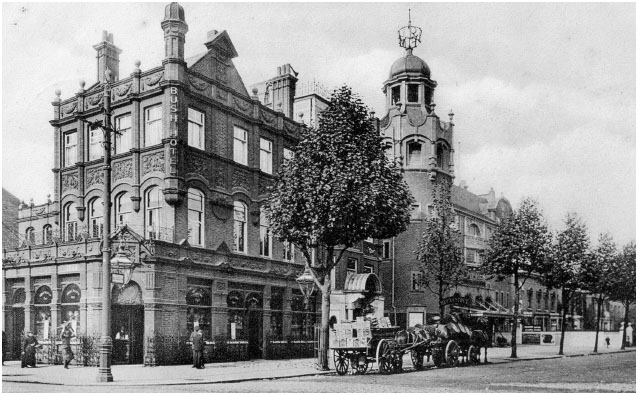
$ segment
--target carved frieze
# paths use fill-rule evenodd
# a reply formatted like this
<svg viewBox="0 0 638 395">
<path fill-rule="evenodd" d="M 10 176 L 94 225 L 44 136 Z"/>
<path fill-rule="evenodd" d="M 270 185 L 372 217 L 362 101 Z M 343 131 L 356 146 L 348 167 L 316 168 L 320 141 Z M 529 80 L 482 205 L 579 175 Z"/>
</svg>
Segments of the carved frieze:
<svg viewBox="0 0 638 395">
<path fill-rule="evenodd" d="M 206 82 L 198 78 L 189 75 L 188 78 L 189 84 L 194 88 L 199 91 L 206 91 L 208 88 L 209 84 Z"/>
<path fill-rule="evenodd" d="M 228 138 L 227 131 L 227 123 L 226 114 L 221 113 L 216 116 L 215 126 L 216 128 L 214 135 L 216 139 L 216 145 L 217 153 L 221 156 L 226 157 L 227 155 Z"/>
<path fill-rule="evenodd" d="M 216 87 L 213 87 L 214 93 L 214 97 L 219 100 L 226 102 L 228 99 L 228 93 L 225 91 Z"/>
<path fill-rule="evenodd" d="M 250 112 L 251 108 L 251 104 L 245 100 L 242 99 L 237 97 L 233 97 L 233 107 L 243 113 L 247 115 L 252 115 Z"/>
<path fill-rule="evenodd" d="M 85 179 L 87 188 L 91 188 L 92 186 L 100 184 L 102 185 L 104 184 L 103 177 L 103 170 L 100 168 L 93 168 L 87 170 Z"/>
<path fill-rule="evenodd" d="M 266 271 L 266 262 L 261 261 L 245 260 L 233 260 L 229 263 L 232 267 L 257 271 Z"/>
<path fill-rule="evenodd" d="M 119 100 L 125 98 L 129 92 L 132 86 L 132 83 L 128 83 L 123 85 L 115 87 L 112 91 L 112 93 L 111 97 L 113 101 Z"/>
<path fill-rule="evenodd" d="M 70 115 L 74 113 L 77 107 L 77 102 L 72 102 L 62 107 L 62 113 L 66 116 Z"/>
<path fill-rule="evenodd" d="M 271 264 L 270 272 L 273 274 L 281 276 L 286 276 L 290 274 L 290 269 L 291 271 L 290 265 L 285 265 L 273 262 Z"/>
<path fill-rule="evenodd" d="M 271 186 L 272 186 L 273 182 L 269 179 L 262 177 L 260 177 L 258 191 L 259 195 L 263 195 L 268 193 Z"/>
<path fill-rule="evenodd" d="M 165 156 L 163 150 L 155 153 L 146 155 L 142 157 L 142 174 L 146 174 L 154 171 L 158 171 L 163 172 L 164 170 Z"/>
<path fill-rule="evenodd" d="M 161 81 L 164 75 L 164 71 L 159 71 L 143 78 L 142 79 L 142 90 L 145 91 L 152 89 Z"/>
<path fill-rule="evenodd" d="M 220 164 L 217 168 L 213 173 L 213 186 L 218 189 L 225 189 L 227 188 L 227 184 L 226 167 L 224 164 Z"/>
<path fill-rule="evenodd" d="M 100 92 L 86 98 L 85 101 L 85 109 L 89 109 L 97 107 L 102 102 L 103 94 L 104 93 Z"/>
<path fill-rule="evenodd" d="M 274 115 L 262 109 L 260 109 L 260 119 L 267 124 L 271 126 L 276 127 L 277 121 L 277 117 Z"/>
<path fill-rule="evenodd" d="M 210 163 L 208 159 L 203 157 L 193 155 L 187 162 L 187 172 L 192 173 L 199 174 L 205 178 L 209 178 L 208 177 L 210 170 Z"/>
<path fill-rule="evenodd" d="M 237 168 L 233 170 L 232 182 L 232 186 L 235 187 L 242 187 L 248 190 L 250 190 L 250 182 L 249 178 L 250 176 L 249 172 L 245 171 L 245 170 Z"/>
<path fill-rule="evenodd" d="M 78 174 L 76 173 L 69 173 L 67 174 L 63 174 L 61 178 L 62 186 L 62 191 L 63 193 L 69 190 L 76 189 L 78 188 Z"/>
<path fill-rule="evenodd" d="M 113 166 L 113 179 L 116 180 L 127 178 L 133 178 L 132 159 L 124 160 L 123 161 L 115 162 Z"/>
<path fill-rule="evenodd" d="M 217 60 L 215 61 L 216 73 L 216 79 L 222 83 L 226 83 L 227 81 L 227 69 L 226 65 L 223 61 Z"/>
<path fill-rule="evenodd" d="M 300 128 L 297 126 L 288 121 L 284 121 L 284 129 L 285 131 L 289 136 L 297 138 L 300 131 Z"/>
</svg>

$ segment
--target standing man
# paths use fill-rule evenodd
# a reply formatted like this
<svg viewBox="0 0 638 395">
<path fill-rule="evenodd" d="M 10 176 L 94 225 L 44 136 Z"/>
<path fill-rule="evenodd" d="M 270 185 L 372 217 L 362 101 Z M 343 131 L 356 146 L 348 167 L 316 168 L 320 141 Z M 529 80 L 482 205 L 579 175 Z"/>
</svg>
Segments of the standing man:
<svg viewBox="0 0 638 395">
<path fill-rule="evenodd" d="M 5 358 L 6 360 L 6 355 L 8 348 L 8 342 L 6 336 L 5 331 L 2 331 L 2 364 L 4 367 Z"/>
<path fill-rule="evenodd" d="M 74 358 L 74 354 L 72 351 L 70 341 L 71 343 L 71 338 L 75 336 L 70 321 L 64 327 L 64 329 L 61 335 L 62 343 L 62 353 L 64 364 L 64 368 L 67 369 L 69 364 Z"/>
<path fill-rule="evenodd" d="M 36 367 L 36 348 L 39 344 L 34 334 L 30 331 L 28 331 L 26 336 L 23 341 L 22 363 L 20 367 L 24 368 L 29 366 Z"/>
<path fill-rule="evenodd" d="M 202 363 L 203 341 L 203 336 L 200 329 L 196 327 L 191 335 L 190 340 L 192 342 L 193 360 L 193 367 L 199 369 L 203 369 Z"/>
</svg>

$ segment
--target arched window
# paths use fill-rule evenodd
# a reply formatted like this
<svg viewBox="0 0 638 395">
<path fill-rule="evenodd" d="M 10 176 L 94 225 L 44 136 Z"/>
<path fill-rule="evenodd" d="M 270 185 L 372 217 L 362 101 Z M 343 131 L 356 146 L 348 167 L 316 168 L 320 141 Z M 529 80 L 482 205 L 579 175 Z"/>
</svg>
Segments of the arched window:
<svg viewBox="0 0 638 395">
<path fill-rule="evenodd" d="M 151 188 L 146 192 L 145 199 L 145 237 L 149 239 L 159 239 L 160 231 L 161 216 L 163 204 L 163 195 L 161 189 L 156 186 Z"/>
<path fill-rule="evenodd" d="M 30 227 L 26 229 L 25 234 L 25 238 L 29 243 L 34 244 L 35 244 L 35 231 L 33 227 Z"/>
<path fill-rule="evenodd" d="M 266 257 L 271 257 L 272 245 L 272 234 L 269 228 L 269 225 L 266 213 L 262 210 L 260 214 L 260 255 Z"/>
<path fill-rule="evenodd" d="M 245 204 L 239 201 L 234 201 L 234 251 L 239 252 L 246 253 L 246 234 L 247 230 L 246 223 L 246 219 L 247 209 Z"/>
<path fill-rule="evenodd" d="M 128 193 L 125 192 L 118 195 L 115 199 L 115 209 L 116 227 L 125 225 L 129 224 L 130 218 L 132 211 L 132 202 L 130 198 Z"/>
<path fill-rule="evenodd" d="M 204 247 L 204 195 L 201 191 L 191 188 L 188 191 L 188 225 L 189 231 L 188 240 L 191 245 Z"/>
<path fill-rule="evenodd" d="M 472 236 L 480 237 L 481 235 L 480 229 L 479 229 L 478 225 L 474 224 L 471 224 L 469 227 L 469 234 Z"/>
<path fill-rule="evenodd" d="M 62 322 L 70 322 L 75 333 L 77 334 L 80 323 L 80 314 L 79 305 L 81 298 L 81 290 L 77 284 L 70 284 L 64 288 L 61 299 L 61 308 L 62 316 L 61 318 Z"/>
<path fill-rule="evenodd" d="M 64 241 L 72 241 L 76 239 L 78 230 L 78 219 L 76 207 L 75 203 L 69 203 L 64 207 L 63 214 L 63 219 Z"/>
<path fill-rule="evenodd" d="M 102 198 L 96 198 L 90 201 L 88 210 L 89 212 L 89 224 L 90 230 L 89 237 L 98 238 L 102 237 L 103 229 L 104 206 Z"/>
<path fill-rule="evenodd" d="M 423 150 L 423 144 L 417 141 L 413 141 L 408 143 L 406 149 L 407 147 L 407 159 L 406 164 L 409 166 L 419 166 L 423 165 L 423 159 L 424 155 Z"/>
<path fill-rule="evenodd" d="M 437 146 L 437 166 L 441 169 L 447 169 L 449 165 L 449 151 L 446 145 L 442 143 L 438 143 Z"/>
<path fill-rule="evenodd" d="M 52 242 L 52 226 L 49 224 L 45 224 L 42 231 L 42 236 L 43 244 L 48 244 Z"/>
<path fill-rule="evenodd" d="M 52 292 L 50 287 L 46 285 L 43 285 L 36 290 L 34 300 L 35 327 L 37 339 L 49 339 L 51 326 L 51 310 L 50 306 L 52 299 Z"/>
<path fill-rule="evenodd" d="M 211 301 L 210 292 L 205 287 L 197 286 L 189 286 L 186 296 L 187 310 L 187 327 L 188 331 L 192 331 L 196 326 L 203 330 L 204 338 L 211 339 Z"/>
</svg>

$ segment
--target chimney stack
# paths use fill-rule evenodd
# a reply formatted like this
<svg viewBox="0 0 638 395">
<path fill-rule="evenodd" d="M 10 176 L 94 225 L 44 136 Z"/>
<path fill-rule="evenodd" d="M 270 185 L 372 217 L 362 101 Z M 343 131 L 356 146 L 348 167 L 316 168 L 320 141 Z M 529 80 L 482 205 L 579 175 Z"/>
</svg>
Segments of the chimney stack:
<svg viewBox="0 0 638 395">
<path fill-rule="evenodd" d="M 102 83 L 106 81 L 105 73 L 106 69 L 111 70 L 114 81 L 119 80 L 119 54 L 123 51 L 114 45 L 113 34 L 103 30 L 102 37 L 102 41 L 92 47 L 98 52 L 96 56 L 97 60 L 97 78 L 98 82 Z"/>
</svg>

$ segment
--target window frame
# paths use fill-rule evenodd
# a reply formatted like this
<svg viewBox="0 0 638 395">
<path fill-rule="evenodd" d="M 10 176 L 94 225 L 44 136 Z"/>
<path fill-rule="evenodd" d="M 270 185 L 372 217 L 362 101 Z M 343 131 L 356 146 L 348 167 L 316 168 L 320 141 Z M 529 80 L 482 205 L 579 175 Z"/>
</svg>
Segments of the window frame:
<svg viewBox="0 0 638 395">
<path fill-rule="evenodd" d="M 419 271 L 411 271 L 411 286 L 410 288 L 411 292 L 424 292 L 424 288 L 422 283 L 423 279 L 423 273 Z"/>
<path fill-rule="evenodd" d="M 235 125 L 233 131 L 233 160 L 237 163 L 247 166 L 248 164 L 248 130 Z M 243 132 L 243 139 L 240 137 L 238 137 L 238 132 Z"/>
<path fill-rule="evenodd" d="M 419 103 L 419 84 L 412 83 L 408 83 L 407 86 L 407 102 L 411 104 Z M 412 94 L 414 93 L 416 94 L 416 98 L 415 100 L 411 100 L 411 94 Z M 412 91 L 412 89 L 416 89 L 416 92 Z"/>
<path fill-rule="evenodd" d="M 241 201 L 237 200 L 233 204 L 233 252 L 238 253 L 247 254 L 247 205 Z M 238 210 L 243 211 L 243 220 L 238 217 Z M 241 225 L 241 234 L 238 230 L 238 224 Z"/>
<path fill-rule="evenodd" d="M 129 198 L 127 203 L 122 203 L 123 199 L 128 196 L 128 192 L 123 192 L 115 196 L 114 208 L 115 214 L 114 218 L 117 221 L 115 225 L 116 228 L 122 225 L 128 225 L 130 220 L 130 216 L 133 211 L 132 202 Z M 123 211 L 123 208 L 127 208 L 129 211 Z M 123 221 L 121 217 L 123 217 L 127 220 Z"/>
<path fill-rule="evenodd" d="M 77 151 L 78 138 L 77 140 L 78 132 L 76 131 L 72 131 L 64 133 L 64 167 L 69 167 L 74 165 L 78 162 Z M 69 141 L 73 136 L 73 142 Z"/>
<path fill-rule="evenodd" d="M 268 258 L 272 258 L 272 233 L 269 227 L 269 224 L 265 212 L 262 210 L 260 213 L 260 220 L 259 224 L 260 236 L 260 256 Z"/>
<path fill-rule="evenodd" d="M 104 140 L 104 133 L 100 127 L 88 127 L 88 161 L 100 160 L 103 156 L 103 150 L 101 146 Z"/>
<path fill-rule="evenodd" d="M 89 235 L 90 238 L 102 238 L 103 234 L 103 225 L 104 211 L 103 198 L 97 197 L 89 201 L 88 209 Z M 98 214 L 99 214 L 99 208 L 96 208 L 96 204 L 102 201 L 101 215 L 97 215 L 96 214 L 96 210 Z"/>
<path fill-rule="evenodd" d="M 133 148 L 132 133 L 132 117 L 130 113 L 115 117 L 115 123 L 116 131 L 118 132 L 115 136 L 115 155 L 125 153 L 129 151 Z M 128 119 L 128 127 L 123 129 L 122 129 L 121 125 L 123 120 Z M 123 142 L 127 142 L 127 144 L 123 144 Z"/>
<path fill-rule="evenodd" d="M 406 166 L 410 167 L 414 167 L 423 166 L 425 162 L 424 157 L 425 159 L 425 145 L 423 141 L 417 140 L 410 140 L 406 142 Z M 418 156 L 412 155 L 410 147 L 414 145 L 420 146 L 419 154 Z"/>
<path fill-rule="evenodd" d="M 198 149 L 205 150 L 205 113 L 189 106 L 188 111 L 188 145 Z M 199 121 L 193 118 L 199 116 Z M 197 132 L 197 137 L 194 133 Z M 196 132 L 195 128 L 198 130 Z"/>
<path fill-rule="evenodd" d="M 272 141 L 266 138 L 260 137 L 259 157 L 260 159 L 260 170 L 267 174 L 273 174 L 273 145 L 274 145 Z M 265 149 L 264 143 L 268 145 Z"/>
<path fill-rule="evenodd" d="M 163 112 L 162 103 L 149 106 L 144 109 L 144 147 L 148 147 L 160 144 L 163 137 L 163 127 L 162 122 Z M 151 111 L 156 109 L 160 111 L 157 118 L 150 119 L 150 115 Z M 155 128 L 158 124 L 157 131 Z M 151 136 L 151 128 L 153 133 Z"/>
<path fill-rule="evenodd" d="M 160 238 L 162 213 L 163 209 L 162 197 L 161 195 L 162 191 L 160 187 L 156 185 L 149 187 L 146 191 L 144 197 L 144 226 L 145 238 L 156 240 Z M 151 202 L 151 193 L 157 193 L 158 200 L 156 206 L 150 206 Z M 157 218 L 156 221 L 152 218 Z"/>
<path fill-rule="evenodd" d="M 187 209 L 188 241 L 190 245 L 200 247 L 205 247 L 205 195 L 201 190 L 194 188 L 189 188 L 187 194 Z M 196 210 L 195 208 L 191 208 L 191 203 L 194 203 L 199 200 L 200 210 Z M 198 218 L 196 219 L 191 217 L 191 213 L 198 213 Z"/>
<path fill-rule="evenodd" d="M 72 209 L 77 207 L 75 202 L 69 202 L 64 206 L 63 211 L 63 231 L 64 235 L 63 240 L 67 242 L 76 240 L 78 235 L 78 229 L 79 219 L 77 215 L 77 208 L 75 213 L 72 213 Z M 69 237 L 69 224 L 72 231 L 73 237 Z"/>
<path fill-rule="evenodd" d="M 357 274 L 358 272 L 358 265 L 359 261 L 357 258 L 351 257 L 347 257 L 346 260 L 346 276 L 350 273 Z M 350 263 L 354 263 L 354 269 L 352 269 L 348 266 L 350 266 Z"/>
</svg>

